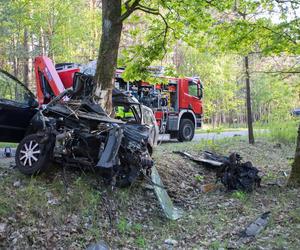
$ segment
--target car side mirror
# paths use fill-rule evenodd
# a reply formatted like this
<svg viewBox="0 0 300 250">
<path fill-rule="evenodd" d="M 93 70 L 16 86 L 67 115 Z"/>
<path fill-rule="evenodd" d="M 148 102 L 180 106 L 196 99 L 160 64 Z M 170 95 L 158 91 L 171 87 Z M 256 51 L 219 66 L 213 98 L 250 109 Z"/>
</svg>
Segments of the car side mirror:
<svg viewBox="0 0 300 250">
<path fill-rule="evenodd" d="M 202 84 L 198 84 L 198 98 L 201 99 L 202 99 L 203 95 L 203 88 Z"/>
</svg>

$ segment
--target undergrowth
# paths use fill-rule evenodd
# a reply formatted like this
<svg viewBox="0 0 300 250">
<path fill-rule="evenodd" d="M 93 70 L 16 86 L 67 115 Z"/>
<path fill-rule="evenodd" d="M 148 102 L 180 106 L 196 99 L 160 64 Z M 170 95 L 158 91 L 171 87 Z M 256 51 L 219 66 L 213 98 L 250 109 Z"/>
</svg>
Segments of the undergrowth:
<svg viewBox="0 0 300 250">
<path fill-rule="evenodd" d="M 264 131 L 258 131 L 255 133 L 256 137 L 265 137 L 270 139 L 274 142 L 286 144 L 295 144 L 297 136 L 297 132 L 299 124 L 299 119 L 290 119 L 292 120 L 278 121 L 273 121 L 268 123 L 268 124 L 263 125 Z"/>
</svg>

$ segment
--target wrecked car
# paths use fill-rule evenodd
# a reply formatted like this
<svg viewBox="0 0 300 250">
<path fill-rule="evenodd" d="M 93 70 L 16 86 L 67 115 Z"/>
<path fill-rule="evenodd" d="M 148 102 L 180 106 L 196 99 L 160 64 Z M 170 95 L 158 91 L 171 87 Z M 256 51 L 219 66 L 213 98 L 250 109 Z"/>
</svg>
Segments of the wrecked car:
<svg viewBox="0 0 300 250">
<path fill-rule="evenodd" d="M 115 114 L 114 117 L 123 121 L 127 123 L 142 124 L 147 126 L 149 130 L 148 145 L 148 149 L 151 156 L 153 150 L 157 145 L 158 140 L 159 136 L 159 129 L 154 115 L 152 110 L 148 107 L 139 103 L 138 100 L 133 97 L 127 95 L 123 92 L 117 89 L 113 89 L 113 96 L 112 100 Z"/>
<path fill-rule="evenodd" d="M 245 162 L 242 161 L 242 157 L 237 153 L 230 153 L 229 157 L 221 155 L 208 151 L 204 151 L 200 157 L 196 157 L 186 152 L 174 151 L 174 152 L 195 162 L 200 165 L 205 166 L 212 170 L 216 170 L 216 181 L 220 181 L 225 186 L 227 191 L 242 190 L 242 191 L 251 192 L 257 187 L 260 187 L 261 179 L 259 175 L 259 170 L 254 166 L 249 161 Z M 211 189 L 209 185 L 207 189 Z"/>
<path fill-rule="evenodd" d="M 141 174 L 150 175 L 153 162 L 149 153 L 156 142 L 155 137 L 150 138 L 151 129 L 143 122 L 142 107 L 137 103 L 133 103 L 128 99 L 125 105 L 130 107 L 133 117 L 126 121 L 110 118 L 98 104 L 91 98 L 92 81 L 81 74 L 74 77 L 73 89 L 68 89 L 52 99 L 43 109 L 38 109 L 38 105 L 33 94 L 16 78 L 1 70 L 0 75 L 0 126 L 1 130 L 0 141 L 13 142 L 19 142 L 16 154 L 16 166 L 23 174 L 32 175 L 45 170 L 50 162 L 56 162 L 65 167 L 77 167 L 89 169 L 100 169 L 113 185 L 125 186 L 129 185 Z M 121 93 L 114 93 L 114 104 L 124 104 L 121 99 L 129 98 Z"/>
</svg>

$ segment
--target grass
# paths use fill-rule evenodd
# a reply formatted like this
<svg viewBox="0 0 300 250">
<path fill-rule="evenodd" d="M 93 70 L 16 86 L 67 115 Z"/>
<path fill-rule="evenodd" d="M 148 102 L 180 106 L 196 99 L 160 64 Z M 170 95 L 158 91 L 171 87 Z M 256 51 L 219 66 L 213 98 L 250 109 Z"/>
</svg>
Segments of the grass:
<svg viewBox="0 0 300 250">
<path fill-rule="evenodd" d="M 266 124 L 262 124 L 258 123 L 257 126 L 262 129 L 260 130 L 256 130 L 255 132 L 255 136 L 260 137 L 264 137 L 271 140 L 276 143 L 291 144 L 295 144 L 297 136 L 297 133 L 299 125 L 299 119 L 293 119 L 282 121 L 272 121 Z M 265 133 L 265 130 L 269 131 L 267 132 L 269 133 Z"/>
<path fill-rule="evenodd" d="M 11 147 L 12 148 L 16 148 L 18 144 L 16 143 L 10 143 L 4 142 L 0 142 L 0 148 Z"/>
<path fill-rule="evenodd" d="M 123 216 L 121 219 L 120 217 L 118 224 L 117 223 L 117 228 L 120 234 L 124 235 L 128 229 L 129 226 L 127 221 Z"/>
<path fill-rule="evenodd" d="M 247 193 L 246 193 L 242 191 L 235 191 L 232 193 L 232 197 L 241 201 L 246 201 L 247 199 Z"/>
<path fill-rule="evenodd" d="M 170 174 L 164 181 L 170 189 L 172 181 L 177 188 L 170 193 L 172 198 L 181 197 L 187 198 L 179 205 L 184 207 L 186 215 L 178 221 L 170 221 L 164 218 L 155 198 L 153 192 L 136 185 L 130 188 L 112 190 L 104 186 L 100 178 L 93 173 L 83 173 L 72 169 L 67 171 L 66 177 L 68 186 L 66 191 L 62 176 L 62 171 L 56 169 L 45 174 L 33 178 L 29 178 L 12 169 L 7 170 L 0 167 L 0 223 L 6 222 L 9 217 L 16 219 L 9 222 L 10 232 L 18 230 L 23 236 L 18 242 L 20 248 L 49 248 L 50 244 L 53 248 L 78 249 L 84 249 L 91 243 L 103 240 L 114 249 L 121 249 L 126 247 L 130 249 L 155 249 L 164 248 L 164 240 L 169 239 L 177 240 L 178 244 L 174 249 L 195 249 L 199 248 L 210 249 L 228 248 L 237 243 L 239 233 L 251 222 L 264 212 L 270 210 L 272 215 L 270 223 L 253 241 L 235 248 L 240 249 L 255 249 L 260 247 L 270 249 L 296 249 L 299 245 L 299 233 L 296 228 L 299 223 L 299 207 L 300 201 L 299 190 L 282 188 L 275 186 L 269 186 L 265 184 L 282 178 L 282 171 L 289 173 L 290 166 L 287 157 L 294 155 L 294 144 L 283 144 L 281 148 L 275 147 L 277 141 L 270 137 L 257 138 L 255 145 L 248 145 L 246 138 L 235 137 L 218 140 L 206 140 L 198 142 L 172 143 L 164 143 L 154 153 L 154 159 L 160 170 L 168 171 L 168 166 L 178 164 Z M 264 187 L 252 193 L 215 191 L 207 193 L 199 193 L 189 199 L 191 194 L 195 194 L 203 183 L 214 180 L 214 173 L 205 172 L 203 168 L 171 152 L 184 150 L 196 155 L 203 149 L 211 150 L 227 155 L 231 152 L 236 151 L 240 152 L 245 161 L 250 160 L 262 171 Z M 178 187 L 183 182 L 193 181 L 192 189 Z M 0 240 L 0 247 L 7 248 L 12 247 L 12 240 L 7 240 L 2 247 Z M 60 202 L 54 206 L 47 202 L 52 199 L 56 199 Z M 20 187 L 12 186 L 17 179 L 22 183 Z M 180 182 L 175 182 L 177 173 Z M 288 241 L 281 235 L 288 235 Z M 51 234 L 55 240 L 51 243 Z M 195 169 L 195 174 L 188 171 Z M 1 176 L 6 171 L 10 174 Z"/>
<path fill-rule="evenodd" d="M 215 128 L 208 127 L 202 128 L 204 129 L 200 128 L 202 129 L 196 129 L 195 132 L 196 134 L 205 133 L 219 133 L 224 132 L 239 131 L 243 131 L 247 130 L 247 128 L 241 127 L 232 128 L 222 127 L 223 126 Z"/>
<path fill-rule="evenodd" d="M 254 131 L 255 137 L 263 137 L 271 140 L 278 143 L 289 144 L 294 144 L 296 140 L 297 135 L 297 131 L 299 124 L 299 119 L 292 119 L 284 121 L 272 121 L 268 123 L 263 124 L 258 122 L 254 123 Z M 228 127 L 226 125 L 215 128 L 207 126 L 202 129 L 198 129 L 194 132 L 199 133 L 217 133 L 235 131 L 244 131 L 248 129 L 242 126 L 235 128 Z"/>
</svg>

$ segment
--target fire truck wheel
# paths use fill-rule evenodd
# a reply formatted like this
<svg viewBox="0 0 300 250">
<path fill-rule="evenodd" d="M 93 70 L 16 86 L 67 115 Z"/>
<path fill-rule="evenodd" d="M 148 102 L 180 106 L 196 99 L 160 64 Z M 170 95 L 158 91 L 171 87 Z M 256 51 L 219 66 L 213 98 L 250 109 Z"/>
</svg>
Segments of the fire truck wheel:
<svg viewBox="0 0 300 250">
<path fill-rule="evenodd" d="M 194 135 L 195 127 L 193 122 L 189 119 L 182 119 L 180 123 L 179 131 L 178 135 L 178 139 L 180 142 L 187 141 L 191 141 L 193 139 Z"/>
</svg>

